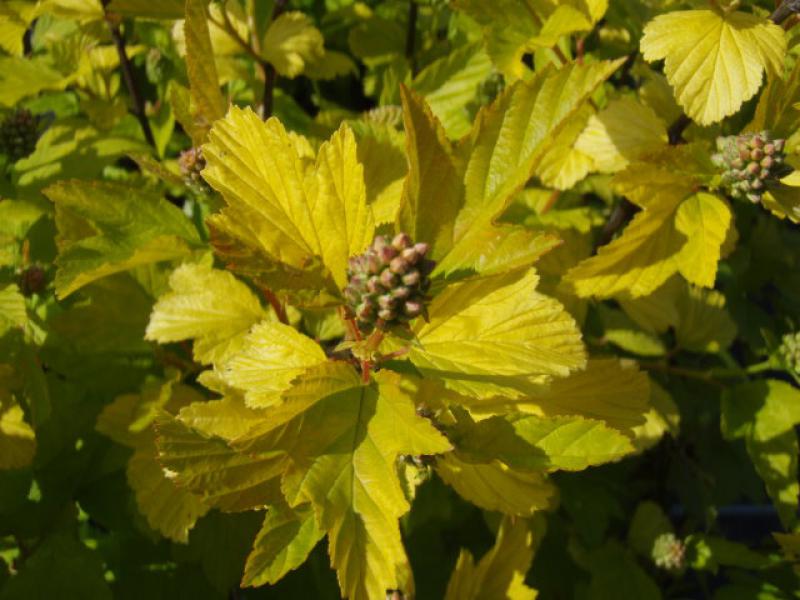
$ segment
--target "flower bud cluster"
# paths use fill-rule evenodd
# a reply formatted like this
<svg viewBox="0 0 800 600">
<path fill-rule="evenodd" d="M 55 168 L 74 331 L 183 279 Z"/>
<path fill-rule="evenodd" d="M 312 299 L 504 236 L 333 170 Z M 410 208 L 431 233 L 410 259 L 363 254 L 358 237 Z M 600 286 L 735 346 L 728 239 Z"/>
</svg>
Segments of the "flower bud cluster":
<svg viewBox="0 0 800 600">
<path fill-rule="evenodd" d="M 193 191 L 200 194 L 206 194 L 210 193 L 211 189 L 200 173 L 207 166 L 200 147 L 193 147 L 181 152 L 178 160 L 179 166 L 186 185 Z"/>
<path fill-rule="evenodd" d="M 425 258 L 429 248 L 425 243 L 413 243 L 407 234 L 401 233 L 390 239 L 384 236 L 377 236 L 365 253 L 350 259 L 348 271 L 349 282 L 345 290 L 349 316 L 355 318 L 361 330 L 370 330 L 374 328 L 386 329 L 394 325 L 403 324 L 425 313 L 425 295 L 430 285 L 429 275 L 435 266 L 434 262 Z"/>
<path fill-rule="evenodd" d="M 781 344 L 779 348 L 779 352 L 785 366 L 790 371 L 800 376 L 800 332 L 786 334 L 783 336 Z"/>
<path fill-rule="evenodd" d="M 7 116 L 0 124 L 0 152 L 8 155 L 12 163 L 31 154 L 34 150 L 40 135 L 40 117 L 33 114 L 27 109 L 19 108 Z"/>
<path fill-rule="evenodd" d="M 787 171 L 784 159 L 785 140 L 772 138 L 769 132 L 764 131 L 759 133 L 717 138 L 718 153 L 712 156 L 713 163 L 722 170 L 722 185 L 733 198 L 749 200 L 754 203 L 760 202 L 769 182 L 779 180 Z"/>
<path fill-rule="evenodd" d="M 686 560 L 686 547 L 683 541 L 677 538 L 674 533 L 663 533 L 655 539 L 652 550 L 652 558 L 656 566 L 665 570 L 675 572 L 681 571 L 685 568 Z"/>
</svg>

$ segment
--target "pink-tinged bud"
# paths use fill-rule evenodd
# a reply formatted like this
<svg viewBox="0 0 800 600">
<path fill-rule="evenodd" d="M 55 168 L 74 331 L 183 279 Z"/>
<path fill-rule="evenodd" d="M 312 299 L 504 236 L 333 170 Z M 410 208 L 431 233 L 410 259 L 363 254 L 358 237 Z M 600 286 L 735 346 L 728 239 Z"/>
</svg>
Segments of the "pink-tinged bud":
<svg viewBox="0 0 800 600">
<path fill-rule="evenodd" d="M 751 158 L 756 161 L 760 161 L 764 156 L 764 151 L 760 148 L 755 148 L 751 153 Z"/>
<path fill-rule="evenodd" d="M 772 168 L 775 163 L 774 159 L 770 156 L 767 156 L 762 159 L 760 165 L 761 163 L 762 168 L 767 169 L 768 169 Z"/>
<path fill-rule="evenodd" d="M 397 256 L 398 252 L 393 246 L 386 245 L 377 251 L 380 259 L 384 264 L 388 264 L 391 260 Z"/>
<path fill-rule="evenodd" d="M 394 287 L 396 285 L 397 279 L 396 275 L 389 270 L 384 270 L 380 276 L 380 282 L 383 287 L 387 289 Z"/>
<path fill-rule="evenodd" d="M 392 296 L 388 295 L 383 295 L 378 298 L 378 303 L 381 309 L 394 309 L 396 304 L 395 300 Z"/>
<path fill-rule="evenodd" d="M 366 266 L 369 273 L 373 274 L 377 274 L 381 269 L 381 264 L 379 258 L 374 254 L 371 253 L 366 255 Z"/>
<path fill-rule="evenodd" d="M 775 144 L 772 142 L 768 143 L 764 146 L 764 151 L 767 156 L 772 156 L 775 152 Z"/>
<path fill-rule="evenodd" d="M 375 238 L 373 242 L 372 247 L 375 251 L 379 253 L 385 247 L 389 245 L 388 239 L 384 236 L 380 235 Z"/>
<path fill-rule="evenodd" d="M 419 256 L 424 257 L 428 252 L 430 248 L 429 244 L 422 242 L 414 244 L 414 248 Z"/>
<path fill-rule="evenodd" d="M 783 152 L 784 150 L 785 144 L 785 140 L 783 139 L 773 140 L 774 147 L 776 152 Z"/>
<path fill-rule="evenodd" d="M 751 143 L 754 148 L 759 149 L 764 147 L 765 143 L 765 142 L 764 138 L 760 135 L 755 135 L 752 139 Z"/>
<path fill-rule="evenodd" d="M 744 162 L 741 158 L 735 158 L 730 164 L 733 169 L 740 169 L 744 168 L 745 163 Z"/>
<path fill-rule="evenodd" d="M 402 277 L 402 281 L 405 286 L 414 286 L 418 284 L 420 280 L 421 276 L 420 272 L 416 269 L 406 274 Z"/>
<path fill-rule="evenodd" d="M 411 248 L 407 248 L 401 252 L 401 257 L 409 264 L 414 264 L 418 261 L 420 257 L 414 247 L 409 247 Z"/>
<path fill-rule="evenodd" d="M 769 178 L 771 174 L 769 169 L 762 169 L 762 170 L 759 175 L 759 179 L 765 180 Z"/>
<path fill-rule="evenodd" d="M 409 247 L 412 243 L 411 238 L 405 233 L 398 233 L 392 241 L 392 245 L 399 251 L 401 251 Z"/>
<path fill-rule="evenodd" d="M 397 299 L 401 300 L 405 300 L 410 296 L 411 292 L 410 288 L 403 286 L 396 288 L 392 290 L 392 296 Z"/>
<path fill-rule="evenodd" d="M 386 322 L 392 321 L 396 316 L 393 310 L 387 309 L 383 309 L 378 312 L 378 317 L 382 320 Z"/>
<path fill-rule="evenodd" d="M 408 265 L 405 260 L 401 257 L 396 257 L 390 262 L 389 269 L 394 273 L 401 275 L 405 273 L 408 269 Z"/>
<path fill-rule="evenodd" d="M 746 172 L 751 175 L 755 175 L 759 173 L 761 169 L 761 167 L 759 163 L 755 162 L 752 162 L 748 164 L 746 168 Z"/>
<path fill-rule="evenodd" d="M 404 306 L 404 313 L 408 316 L 412 318 L 418 316 L 422 313 L 423 308 L 423 304 L 421 302 L 408 300 Z"/>
<path fill-rule="evenodd" d="M 367 288 L 368 292 L 373 294 L 381 291 L 381 279 L 377 276 L 371 276 L 367 282 Z"/>
<path fill-rule="evenodd" d="M 764 186 L 764 182 L 759 179 L 758 179 L 751 182 L 751 188 L 755 190 L 761 190 Z"/>
</svg>

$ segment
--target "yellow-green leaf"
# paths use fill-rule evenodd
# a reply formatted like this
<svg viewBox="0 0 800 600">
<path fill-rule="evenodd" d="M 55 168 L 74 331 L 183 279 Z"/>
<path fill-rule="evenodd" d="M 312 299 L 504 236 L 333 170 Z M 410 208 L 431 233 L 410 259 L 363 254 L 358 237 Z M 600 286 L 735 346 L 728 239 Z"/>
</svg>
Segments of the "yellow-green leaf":
<svg viewBox="0 0 800 600">
<path fill-rule="evenodd" d="M 271 23 L 264 36 L 261 53 L 268 62 L 273 65 L 279 74 L 286 77 L 293 78 L 301 74 L 307 63 L 316 62 L 324 57 L 324 38 L 318 29 L 314 27 L 309 17 L 300 11 L 290 11 L 282 14 Z"/>
<path fill-rule="evenodd" d="M 587 125 L 575 143 L 575 149 L 591 157 L 594 170 L 606 173 L 612 173 L 622 170 L 632 161 L 644 154 L 658 149 L 667 143 L 666 126 L 663 120 L 657 116 L 653 109 L 627 96 L 610 102 L 605 109 L 589 118 Z"/>
<path fill-rule="evenodd" d="M 534 600 L 537 596 L 536 591 L 525 585 L 524 581 L 540 539 L 544 532 L 542 527 L 534 527 L 532 522 L 521 518 L 505 517 L 500 524 L 494 546 L 480 559 L 476 566 L 472 554 L 467 550 L 462 550 L 448 584 L 445 600 Z"/>
<path fill-rule="evenodd" d="M 515 470 L 498 461 L 494 461 L 484 464 L 473 464 L 465 461 L 458 457 L 458 453 L 449 453 L 438 459 L 435 467 L 437 474 L 463 498 L 485 510 L 501 512 L 508 515 L 529 516 L 540 510 L 546 509 L 555 501 L 556 489 L 542 472 L 531 472 Z"/>
<path fill-rule="evenodd" d="M 749 13 L 739 12 L 724 13 L 716 10 L 689 10 L 669 13 L 656 17 L 645 28 L 641 46 L 644 57 L 651 62 L 665 58 L 665 73 L 675 92 L 678 101 L 689 117 L 703 125 L 711 124 L 737 112 L 743 103 L 755 95 L 761 85 L 765 68 L 777 73 L 782 72 L 786 43 L 783 29 L 764 18 Z"/>
<path fill-rule="evenodd" d="M 260 586 L 266 584 L 274 584 L 290 571 L 300 566 L 306 559 L 311 551 L 325 534 L 317 526 L 314 512 L 307 506 L 292 509 L 283 505 L 277 505 L 269 509 L 259 532 L 253 544 L 253 550 L 248 556 L 242 581 L 243 586 Z"/>
<path fill-rule="evenodd" d="M 293 380 L 309 368 L 326 362 L 327 358 L 321 347 L 315 342 L 292 327 L 278 322 L 265 321 L 256 326 L 244 339 L 240 350 L 232 355 L 222 366 L 222 377 L 230 385 L 243 391 L 247 404 L 252 408 L 262 408 L 278 403 L 283 392 L 289 389 Z"/>
<path fill-rule="evenodd" d="M 397 375 L 382 373 L 377 375 L 380 385 L 363 386 L 334 395 L 319 402 L 299 418 L 300 429 L 288 450 L 293 464 L 283 481 L 283 490 L 290 505 L 297 506 L 310 502 L 313 507 L 320 527 L 327 532 L 331 561 L 338 574 L 342 595 L 352 600 L 369 600 L 383 597 L 388 589 L 397 589 L 407 562 L 397 521 L 409 508 L 398 480 L 395 461 L 399 454 L 437 454 L 451 449 L 449 443 L 428 421 L 416 415 L 413 401 L 400 389 Z"/>
<path fill-rule="evenodd" d="M 686 237 L 686 243 L 677 255 L 678 270 L 688 281 L 702 287 L 713 287 L 715 280 L 722 247 L 731 225 L 733 214 L 726 201 L 713 194 L 698 192 L 682 202 L 676 212 L 675 219 L 675 228 Z"/>
<path fill-rule="evenodd" d="M 262 278 L 271 286 L 283 291 L 299 284 L 287 281 L 288 270 L 301 276 L 300 285 L 308 288 L 313 296 L 339 297 L 337 288 L 345 287 L 348 258 L 363 251 L 373 238 L 374 224 L 371 211 L 367 205 L 363 169 L 358 161 L 355 139 L 350 129 L 343 125 L 319 150 L 315 164 L 309 165 L 300 149 L 309 145 L 304 139 L 288 134 L 278 119 L 272 118 L 263 123 L 251 110 L 232 107 L 225 119 L 216 122 L 209 135 L 210 142 L 203 147 L 208 164 L 203 176 L 223 195 L 227 206 L 208 220 L 212 228 L 227 238 L 215 244 L 218 250 L 229 259 L 232 267 Z"/>
<path fill-rule="evenodd" d="M 157 459 L 155 446 L 151 436 L 149 441 L 139 446 L 129 461 L 127 468 L 128 481 L 135 494 L 137 505 L 151 527 L 173 541 L 184 543 L 188 542 L 188 534 L 198 519 L 211 509 L 198 496 L 178 486 L 165 475 Z"/>
<path fill-rule="evenodd" d="M 196 126 L 207 131 L 211 124 L 225 115 L 225 102 L 220 91 L 214 55 L 209 32 L 207 2 L 203 0 L 186 0 L 185 11 L 184 32 L 186 47 L 186 65 L 193 105 L 193 115 Z"/>
<path fill-rule="evenodd" d="M 9 398 L 7 400 L 0 398 L 0 469 L 17 469 L 29 465 L 33 460 L 36 449 L 36 440 L 35 433 L 31 426 L 26 422 L 23 409 Z"/>
<path fill-rule="evenodd" d="M 677 344 L 690 351 L 715 353 L 727 349 L 734 340 L 737 330 L 736 325 L 725 308 L 725 297 L 718 291 L 701 289 L 688 286 L 684 286 L 681 294 L 677 299 L 677 304 L 679 320 L 675 327 Z"/>
<path fill-rule="evenodd" d="M 269 316 L 253 292 L 229 272 L 215 269 L 202 263 L 186 263 L 175 270 L 170 277 L 170 292 L 160 297 L 154 307 L 146 333 L 146 338 L 164 343 L 195 339 L 194 354 L 197 359 L 206 364 L 222 360 L 240 348 L 246 332 L 255 324 Z"/>
<path fill-rule="evenodd" d="M 538 281 L 536 273 L 531 270 L 521 276 L 515 273 L 447 286 L 429 305 L 429 321 L 413 328 L 419 343 L 411 346 L 409 358 L 423 373 L 443 379 L 446 385 L 454 391 L 479 398 L 487 398 L 497 395 L 517 397 L 526 391 L 555 377 L 563 377 L 585 365 L 585 354 L 575 322 L 557 302 L 535 291 Z"/>
</svg>

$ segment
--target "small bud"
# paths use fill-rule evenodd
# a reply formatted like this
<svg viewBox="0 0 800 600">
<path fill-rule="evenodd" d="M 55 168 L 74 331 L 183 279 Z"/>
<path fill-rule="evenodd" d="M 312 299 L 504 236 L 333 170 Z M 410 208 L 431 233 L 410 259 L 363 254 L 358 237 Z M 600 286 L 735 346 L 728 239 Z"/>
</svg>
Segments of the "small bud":
<svg viewBox="0 0 800 600">
<path fill-rule="evenodd" d="M 784 151 L 785 144 L 785 140 L 783 139 L 779 139 L 773 141 L 775 152 L 780 153 Z"/>
<path fill-rule="evenodd" d="M 401 251 L 410 246 L 412 242 L 410 237 L 405 233 L 401 233 L 396 235 L 392 241 L 392 245 L 399 251 Z"/>
<path fill-rule="evenodd" d="M 373 307 L 369 304 L 365 302 L 359 305 L 356 310 L 356 315 L 359 319 L 363 320 L 367 320 L 371 318 L 373 314 Z"/>
<path fill-rule="evenodd" d="M 421 277 L 419 270 L 415 269 L 405 274 L 402 278 L 402 283 L 406 286 L 413 286 L 417 285 L 420 281 Z"/>
<path fill-rule="evenodd" d="M 378 305 L 383 309 L 390 309 L 390 310 L 394 309 L 396 305 L 396 301 L 394 297 L 390 295 L 383 295 L 378 298 Z"/>
<path fill-rule="evenodd" d="M 401 257 L 396 257 L 390 262 L 389 269 L 394 273 L 400 275 L 406 273 L 408 269 L 408 265 L 406 261 Z"/>
<path fill-rule="evenodd" d="M 397 276 L 391 271 L 387 269 L 382 272 L 380 276 L 380 282 L 383 287 L 387 289 L 391 288 L 396 285 L 397 281 Z"/>
<path fill-rule="evenodd" d="M 760 148 L 755 148 L 751 153 L 751 159 L 755 161 L 760 161 L 765 155 L 764 151 Z"/>
<path fill-rule="evenodd" d="M 381 278 L 377 276 L 373 275 L 369 279 L 366 286 L 368 292 L 372 294 L 379 293 L 382 288 Z"/>
<path fill-rule="evenodd" d="M 395 319 L 395 312 L 390 309 L 381 309 L 378 313 L 378 317 L 385 322 L 389 322 Z"/>
<path fill-rule="evenodd" d="M 745 164 L 745 162 L 740 158 L 735 158 L 730 164 L 730 166 L 734 169 L 743 169 Z M 724 166 L 722 165 L 717 165 L 720 166 Z"/>
<path fill-rule="evenodd" d="M 410 247 L 405 249 L 401 252 L 401 256 L 406 263 L 410 265 L 414 264 L 421 258 L 414 247 Z"/>
<path fill-rule="evenodd" d="M 765 139 L 760 134 L 756 134 L 758 135 L 753 136 L 751 142 L 752 147 L 756 149 L 760 149 L 764 147 L 765 143 Z"/>
<path fill-rule="evenodd" d="M 423 309 L 423 305 L 421 302 L 408 300 L 404 305 L 403 309 L 405 314 L 410 317 L 417 317 L 422 313 Z"/>
<path fill-rule="evenodd" d="M 746 173 L 750 175 L 755 175 L 759 173 L 761 169 L 761 165 L 757 162 L 751 162 L 747 165 L 746 169 Z"/>
<path fill-rule="evenodd" d="M 369 273 L 376 274 L 380 272 L 382 267 L 380 259 L 376 255 L 372 253 L 365 254 L 366 262 L 366 267 Z"/>
<path fill-rule="evenodd" d="M 430 248 L 429 244 L 422 242 L 414 244 L 414 248 L 420 257 L 424 257 L 428 252 Z"/>
<path fill-rule="evenodd" d="M 393 289 L 391 293 L 393 297 L 399 300 L 405 300 L 410 296 L 411 292 L 410 288 L 405 286 L 400 286 L 402 287 L 397 287 Z"/>
<path fill-rule="evenodd" d="M 386 245 L 377 251 L 380 259 L 382 263 L 387 264 L 394 258 L 396 257 L 398 253 L 396 249 L 392 246 Z"/>
<path fill-rule="evenodd" d="M 760 163 L 761 167 L 768 170 L 774 166 L 776 164 L 774 159 L 770 156 L 767 156 L 762 159 Z"/>
</svg>

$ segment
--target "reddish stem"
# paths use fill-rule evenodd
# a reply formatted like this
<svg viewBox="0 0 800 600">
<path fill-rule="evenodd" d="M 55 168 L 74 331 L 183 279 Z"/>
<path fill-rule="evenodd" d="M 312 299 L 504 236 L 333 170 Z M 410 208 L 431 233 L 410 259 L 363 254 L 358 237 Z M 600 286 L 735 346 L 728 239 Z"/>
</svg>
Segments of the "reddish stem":
<svg viewBox="0 0 800 600">
<path fill-rule="evenodd" d="M 289 324 L 289 323 L 285 308 L 277 296 L 270 290 L 266 288 L 262 288 L 263 294 L 275 312 L 280 322 L 284 324 Z"/>
</svg>

